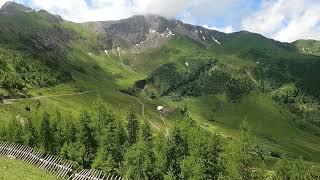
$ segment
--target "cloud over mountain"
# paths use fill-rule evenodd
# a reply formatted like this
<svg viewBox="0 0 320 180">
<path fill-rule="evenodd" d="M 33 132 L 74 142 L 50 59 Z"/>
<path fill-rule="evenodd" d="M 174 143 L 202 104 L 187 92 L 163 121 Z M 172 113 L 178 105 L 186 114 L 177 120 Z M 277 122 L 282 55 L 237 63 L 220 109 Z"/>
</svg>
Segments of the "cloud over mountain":
<svg viewBox="0 0 320 180">
<path fill-rule="evenodd" d="M 61 15 L 65 19 L 76 22 L 116 20 L 126 18 L 139 14 L 151 14 L 160 15 L 169 18 L 178 18 L 185 22 L 198 25 L 228 33 L 236 31 L 245 30 L 260 33 L 268 37 L 283 41 L 293 41 L 299 39 L 320 39 L 320 1 L 316 0 L 292 0 L 290 1 L 282 0 L 186 0 L 14 0 L 37 9 L 44 9 L 52 13 Z M 0 0 L 0 5 L 4 4 L 8 0 Z"/>
</svg>

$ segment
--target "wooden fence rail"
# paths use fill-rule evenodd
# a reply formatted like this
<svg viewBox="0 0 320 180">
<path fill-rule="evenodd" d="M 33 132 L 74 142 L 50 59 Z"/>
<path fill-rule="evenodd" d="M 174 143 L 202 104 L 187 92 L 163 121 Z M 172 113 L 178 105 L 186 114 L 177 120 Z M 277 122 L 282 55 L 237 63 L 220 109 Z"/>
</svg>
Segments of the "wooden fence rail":
<svg viewBox="0 0 320 180">
<path fill-rule="evenodd" d="M 89 169 L 83 169 L 79 171 L 80 167 L 76 170 L 75 170 L 72 162 L 63 159 L 57 156 L 50 155 L 48 154 L 46 155 L 33 149 L 32 148 L 20 145 L 3 142 L 0 142 L 0 155 L 3 156 L 15 158 L 26 162 L 34 165 L 43 170 L 47 171 L 60 179 L 83 180 L 123 180 L 123 178 L 112 174 L 108 175 L 108 176 L 99 170 Z"/>
</svg>

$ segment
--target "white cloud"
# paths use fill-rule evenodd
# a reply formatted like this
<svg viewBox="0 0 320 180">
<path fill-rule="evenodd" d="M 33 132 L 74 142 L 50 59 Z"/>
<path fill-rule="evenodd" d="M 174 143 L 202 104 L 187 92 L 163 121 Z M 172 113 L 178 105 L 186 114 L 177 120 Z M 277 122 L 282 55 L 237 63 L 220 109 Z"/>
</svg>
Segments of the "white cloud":
<svg viewBox="0 0 320 180">
<path fill-rule="evenodd" d="M 136 12 L 138 13 L 145 14 L 155 14 L 165 16 L 170 18 L 174 18 L 175 17 L 181 12 L 188 7 L 193 0 L 132 0 Z"/>
<path fill-rule="evenodd" d="M 225 9 L 245 0 L 226 0 L 222 1 L 218 0 L 22 0 L 25 2 L 35 8 L 44 9 L 52 13 L 61 15 L 65 19 L 78 22 L 104 20 L 115 20 L 129 17 L 136 14 L 154 14 L 164 16 L 170 18 L 174 18 L 179 15 L 183 15 L 182 19 L 188 19 L 188 22 L 192 23 L 196 23 L 196 21 L 205 19 L 206 18 L 211 18 L 219 14 L 224 14 Z M 0 3 L 4 2 L 7 0 L 0 0 Z M 191 15 L 187 17 L 183 16 L 189 14 Z M 87 1 L 91 1 L 88 5 Z M 14 0 L 17 1 L 21 0 Z"/>
<path fill-rule="evenodd" d="M 176 17 L 177 15 L 185 9 L 192 0 L 126 0 L 91 0 L 90 5 L 84 0 L 30 0 L 32 5 L 37 8 L 44 9 L 52 13 L 59 14 L 65 19 L 77 22 L 92 21 L 115 20 L 129 17 L 136 14 L 152 14 L 161 15 L 170 18 Z"/>
<path fill-rule="evenodd" d="M 8 0 L 0 0 L 0 7 L 5 4 Z"/>
<path fill-rule="evenodd" d="M 124 18 L 131 16 L 133 13 L 129 1 L 125 0 L 119 0 L 115 1 L 111 0 L 92 0 L 92 6 L 90 6 L 83 0 L 53 0 L 55 1 L 49 0 L 31 0 L 31 3 L 35 8 L 44 9 L 52 13 L 59 14 L 65 19 L 77 22 L 91 21 L 95 21 L 112 20 Z"/>
<path fill-rule="evenodd" d="M 215 30 L 222 32 L 229 33 L 235 32 L 235 30 L 232 25 L 231 25 L 224 27 L 219 28 L 214 26 L 212 27 L 211 27 L 207 25 L 203 25 L 204 28 Z"/>
<path fill-rule="evenodd" d="M 257 4 L 254 0 L 167 0 L 15 0 L 13 1 L 21 2 L 37 9 L 45 9 L 51 13 L 61 15 L 64 19 L 76 22 L 95 21 L 116 20 L 126 18 L 138 14 L 154 14 L 172 18 L 177 17 L 187 23 L 200 25 L 204 24 L 217 22 L 220 24 L 228 24 L 224 27 L 205 27 L 228 33 L 243 29 L 263 34 L 268 37 L 283 41 L 292 41 L 302 38 L 309 38 L 320 39 L 320 9 L 320 0 L 261 0 L 260 6 L 262 7 L 257 10 L 250 9 L 250 3 Z M 8 0 L 0 0 L 0 5 L 2 5 Z"/>
<path fill-rule="evenodd" d="M 294 41 L 298 39 L 304 39 L 313 38 L 320 39 L 320 33 L 319 29 L 320 25 L 320 2 L 313 0 L 293 0 L 289 1 L 285 0 L 265 0 L 262 5 L 262 8 L 254 14 L 243 19 L 242 22 L 242 28 L 251 31 L 263 34 L 264 35 L 281 41 L 290 42 Z"/>
</svg>

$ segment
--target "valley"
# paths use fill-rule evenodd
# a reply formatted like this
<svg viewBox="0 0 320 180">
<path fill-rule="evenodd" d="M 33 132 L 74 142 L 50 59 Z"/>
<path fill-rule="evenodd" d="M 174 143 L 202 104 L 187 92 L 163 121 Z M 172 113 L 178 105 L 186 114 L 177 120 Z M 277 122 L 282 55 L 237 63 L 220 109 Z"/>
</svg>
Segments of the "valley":
<svg viewBox="0 0 320 180">
<path fill-rule="evenodd" d="M 44 11 L 32 11 L 19 8 L 13 3 L 0 10 L 0 132 L 0 140 L 18 142 L 7 130 L 12 122 L 23 126 L 32 120 L 35 127 L 40 127 L 47 114 L 52 124 L 60 117 L 64 122 L 59 121 L 58 125 L 73 123 L 74 128 L 80 128 L 79 135 L 82 126 L 91 128 L 97 125 L 102 110 L 108 112 L 102 116 L 112 125 L 105 125 L 112 135 L 105 132 L 94 132 L 95 136 L 104 147 L 108 147 L 115 162 L 110 170 L 108 165 L 100 165 L 101 161 L 110 163 L 106 150 L 97 145 L 97 149 L 92 150 L 98 158 L 89 157 L 86 161 L 73 154 L 68 153 L 66 149 L 75 152 L 80 144 L 62 143 L 60 149 L 43 149 L 42 145 L 36 143 L 32 145 L 48 153 L 54 153 L 73 160 L 75 164 L 87 167 L 95 166 L 134 179 L 125 165 L 137 163 L 134 158 L 137 154 L 131 150 L 124 165 L 115 157 L 119 152 L 106 142 L 100 140 L 104 138 L 120 149 L 132 147 L 143 156 L 149 145 L 139 141 L 131 143 L 129 139 L 118 147 L 117 145 L 124 127 L 130 126 L 130 117 L 138 121 L 143 130 L 149 123 L 151 136 L 160 141 L 156 143 L 160 156 L 165 146 L 171 147 L 169 142 L 162 142 L 163 137 L 174 137 L 180 147 L 174 152 L 187 151 L 191 153 L 185 158 L 178 163 L 171 162 L 170 167 L 180 166 L 187 169 L 196 161 L 192 158 L 205 156 L 195 148 L 203 147 L 207 152 L 209 148 L 228 149 L 228 144 L 238 143 L 238 137 L 247 137 L 242 130 L 243 122 L 248 123 L 252 131 L 250 135 L 255 141 L 254 153 L 263 156 L 264 166 L 269 171 L 274 171 L 275 164 L 284 156 L 295 161 L 301 159 L 305 164 L 320 167 L 320 58 L 316 43 L 284 43 L 266 38 L 261 35 L 244 31 L 228 34 L 184 23 L 178 20 L 170 20 L 157 16 L 138 16 L 118 21 L 79 23 L 65 21 L 60 17 Z M 153 178 L 176 176 L 193 177 L 182 170 L 177 173 L 159 162 L 159 170 Z M 220 168 L 215 157 L 211 157 L 217 167 L 209 173 Z M 183 149 L 184 140 L 189 142 L 188 150 Z M 157 111 L 157 106 L 163 106 L 165 110 L 161 112 Z M 221 146 L 216 144 L 221 137 Z M 124 151 L 118 158 L 124 158 Z M 208 179 L 218 177 L 204 176 Z"/>
</svg>

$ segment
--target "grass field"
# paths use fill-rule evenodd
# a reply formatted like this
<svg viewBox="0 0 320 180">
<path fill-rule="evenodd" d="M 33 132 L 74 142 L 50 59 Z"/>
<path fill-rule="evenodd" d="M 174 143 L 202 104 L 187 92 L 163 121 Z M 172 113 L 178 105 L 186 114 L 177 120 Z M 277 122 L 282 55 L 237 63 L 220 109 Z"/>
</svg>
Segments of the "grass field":
<svg viewBox="0 0 320 180">
<path fill-rule="evenodd" d="M 320 146 L 318 143 L 319 137 L 298 128 L 293 120 L 297 117 L 284 108 L 280 106 L 269 97 L 268 95 L 252 93 L 243 99 L 242 103 L 228 103 L 223 95 L 213 96 L 215 95 L 196 98 L 187 98 L 178 103 L 172 101 L 172 106 L 187 106 L 190 112 L 192 117 L 198 121 L 200 125 L 203 125 L 206 129 L 219 132 L 221 135 L 227 139 L 231 138 L 237 135 L 237 130 L 244 119 L 248 121 L 252 127 L 255 133 L 260 146 L 264 149 L 265 155 L 269 156 L 271 151 L 279 152 L 293 157 L 302 156 L 307 160 L 319 162 L 320 160 L 319 152 Z"/>
<path fill-rule="evenodd" d="M 6 158 L 7 157 L 0 157 L 0 180 L 44 180 L 42 179 L 49 180 L 53 180 L 57 179 L 55 177 L 40 169 L 34 166 L 19 160 Z"/>
</svg>

